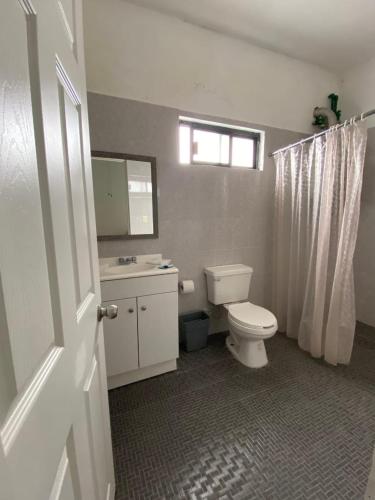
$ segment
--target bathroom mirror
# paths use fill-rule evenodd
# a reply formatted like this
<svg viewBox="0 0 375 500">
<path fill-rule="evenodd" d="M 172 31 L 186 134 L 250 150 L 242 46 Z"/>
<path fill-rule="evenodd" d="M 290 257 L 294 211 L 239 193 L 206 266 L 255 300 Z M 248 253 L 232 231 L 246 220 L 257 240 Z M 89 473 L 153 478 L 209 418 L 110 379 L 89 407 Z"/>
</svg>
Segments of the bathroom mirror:
<svg viewBox="0 0 375 500">
<path fill-rule="evenodd" d="M 92 151 L 92 165 L 95 211 L 98 239 L 99 240 L 150 238 L 158 238 L 157 200 L 156 158 L 145 156 L 97 151 Z"/>
</svg>

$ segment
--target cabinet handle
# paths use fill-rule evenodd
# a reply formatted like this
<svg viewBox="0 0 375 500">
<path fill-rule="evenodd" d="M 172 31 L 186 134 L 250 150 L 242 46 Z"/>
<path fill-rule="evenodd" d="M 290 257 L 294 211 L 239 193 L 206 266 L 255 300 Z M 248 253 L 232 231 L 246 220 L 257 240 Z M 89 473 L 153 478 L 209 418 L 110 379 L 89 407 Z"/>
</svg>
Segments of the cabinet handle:
<svg viewBox="0 0 375 500">
<path fill-rule="evenodd" d="M 128 311 L 129 313 L 133 313 L 134 311 L 134 309 L 133 308 L 129 308 Z"/>
<path fill-rule="evenodd" d="M 147 309 L 147 307 L 145 306 L 141 306 L 141 310 L 144 311 L 148 310 Z"/>
</svg>

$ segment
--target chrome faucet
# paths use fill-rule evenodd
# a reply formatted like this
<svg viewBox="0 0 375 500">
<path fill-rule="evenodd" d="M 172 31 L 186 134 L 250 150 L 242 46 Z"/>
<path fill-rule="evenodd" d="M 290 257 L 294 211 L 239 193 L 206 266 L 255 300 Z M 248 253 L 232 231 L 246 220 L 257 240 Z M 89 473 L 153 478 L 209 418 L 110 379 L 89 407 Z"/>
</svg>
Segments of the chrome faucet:
<svg viewBox="0 0 375 500">
<path fill-rule="evenodd" d="M 119 257 L 118 260 L 119 265 L 128 265 L 132 263 L 137 263 L 137 257 L 135 256 L 127 256 L 125 257 Z"/>
</svg>

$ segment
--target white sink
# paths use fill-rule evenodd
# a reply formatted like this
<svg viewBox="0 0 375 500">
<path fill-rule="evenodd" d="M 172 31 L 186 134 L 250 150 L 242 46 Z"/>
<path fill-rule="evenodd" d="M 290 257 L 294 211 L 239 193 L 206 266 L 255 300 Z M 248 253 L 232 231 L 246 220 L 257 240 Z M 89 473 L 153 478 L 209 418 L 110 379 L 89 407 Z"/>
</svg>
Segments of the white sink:
<svg viewBox="0 0 375 500">
<path fill-rule="evenodd" d="M 175 267 L 164 269 L 160 269 L 158 264 L 155 262 L 161 262 L 163 257 L 159 254 L 154 255 L 145 255 L 137 256 L 137 262 L 124 265 L 118 265 L 118 257 L 106 258 L 100 259 L 100 280 L 102 281 L 131 278 L 164 274 L 178 273 L 178 269 Z"/>
<path fill-rule="evenodd" d="M 131 263 L 127 265 L 110 265 L 106 270 L 107 273 L 116 275 L 119 274 L 132 274 L 147 271 L 149 271 L 158 267 L 154 265 L 146 263 Z"/>
</svg>

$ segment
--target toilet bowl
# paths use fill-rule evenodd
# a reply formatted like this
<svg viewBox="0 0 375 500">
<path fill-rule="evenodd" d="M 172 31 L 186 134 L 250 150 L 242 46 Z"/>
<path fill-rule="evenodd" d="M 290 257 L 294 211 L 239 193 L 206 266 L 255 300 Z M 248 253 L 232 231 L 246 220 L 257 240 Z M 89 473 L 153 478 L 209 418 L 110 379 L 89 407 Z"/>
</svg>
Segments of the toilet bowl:
<svg viewBox="0 0 375 500">
<path fill-rule="evenodd" d="M 267 365 L 268 361 L 264 341 L 274 335 L 277 330 L 277 321 L 275 316 L 269 311 L 262 307 L 253 304 L 249 302 L 231 304 L 223 304 L 228 311 L 228 319 L 230 335 L 227 337 L 226 342 L 227 347 L 236 359 L 246 366 L 253 368 L 260 368 Z"/>
<path fill-rule="evenodd" d="M 253 271 L 251 267 L 240 264 L 206 267 L 205 272 L 207 277 L 208 299 L 212 304 L 223 305 L 228 312 L 229 334 L 226 340 L 227 348 L 237 360 L 246 366 L 253 368 L 260 368 L 267 365 L 268 361 L 264 341 L 275 334 L 278 327 L 276 318 L 271 312 L 264 308 L 251 303 L 247 300 Z"/>
</svg>

